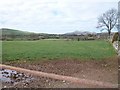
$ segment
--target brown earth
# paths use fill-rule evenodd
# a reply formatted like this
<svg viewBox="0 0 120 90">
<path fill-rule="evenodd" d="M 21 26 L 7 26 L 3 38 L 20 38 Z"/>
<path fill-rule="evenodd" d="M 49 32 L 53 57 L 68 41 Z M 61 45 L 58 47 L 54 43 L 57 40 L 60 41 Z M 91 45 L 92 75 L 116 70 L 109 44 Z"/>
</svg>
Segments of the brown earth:
<svg viewBox="0 0 120 90">
<path fill-rule="evenodd" d="M 80 78 L 91 80 L 102 81 L 102 82 L 106 82 L 114 84 L 117 84 L 118 82 L 118 58 L 114 57 L 115 58 L 110 58 L 102 60 L 68 60 L 67 59 L 63 60 L 53 60 L 35 61 L 30 61 L 32 62 L 26 61 L 21 61 L 7 62 L 3 64 L 19 67 L 33 70 L 46 72 L 49 73 L 54 73 L 60 75 L 70 76 Z M 33 77 L 36 79 L 32 80 L 31 81 L 31 82 L 26 84 L 26 82 L 21 82 L 14 84 L 9 84 L 3 83 L 3 87 L 26 87 L 43 88 L 41 87 L 50 88 L 95 88 L 99 86 L 97 86 L 81 85 L 77 84 L 79 85 L 73 83 L 60 80 L 56 80 L 48 78 L 42 77 Z"/>
</svg>

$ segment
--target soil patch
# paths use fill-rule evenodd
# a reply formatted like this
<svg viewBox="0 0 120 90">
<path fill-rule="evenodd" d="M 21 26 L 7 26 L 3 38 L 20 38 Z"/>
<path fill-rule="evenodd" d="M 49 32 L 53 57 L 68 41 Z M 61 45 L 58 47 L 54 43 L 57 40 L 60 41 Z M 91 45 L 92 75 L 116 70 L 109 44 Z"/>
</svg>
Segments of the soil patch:
<svg viewBox="0 0 120 90">
<path fill-rule="evenodd" d="M 70 76 L 74 77 L 87 79 L 92 80 L 100 81 L 105 82 L 116 84 L 118 83 L 118 58 L 108 58 L 110 59 L 95 61 L 97 60 L 85 60 L 87 61 L 81 60 L 83 61 L 79 60 L 53 60 L 41 61 L 37 61 L 31 62 L 25 61 L 7 62 L 3 64 L 5 64 L 18 67 L 29 69 L 33 70 L 46 72 L 49 73 L 53 73 L 61 75 Z M 81 85 L 77 85 L 70 82 L 68 82 L 60 80 L 56 80 L 48 78 L 42 77 L 35 77 L 34 76 L 35 80 L 31 80 L 31 83 L 25 85 L 22 83 L 18 83 L 14 85 L 9 85 L 5 83 L 3 83 L 3 87 L 33 87 L 31 88 L 35 87 L 36 88 L 41 87 L 39 88 L 43 87 L 48 88 L 46 87 L 57 88 L 55 87 L 62 88 L 72 88 L 70 87 L 76 88 L 80 88 L 84 87 L 85 88 L 96 87 L 98 86 Z"/>
</svg>

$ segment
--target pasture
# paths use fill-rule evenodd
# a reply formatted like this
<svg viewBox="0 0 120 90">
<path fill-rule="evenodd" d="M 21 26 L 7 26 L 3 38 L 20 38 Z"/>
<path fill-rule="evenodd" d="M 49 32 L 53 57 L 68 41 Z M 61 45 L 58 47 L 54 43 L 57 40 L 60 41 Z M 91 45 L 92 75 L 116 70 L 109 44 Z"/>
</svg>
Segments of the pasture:
<svg viewBox="0 0 120 90">
<path fill-rule="evenodd" d="M 45 59 L 50 60 L 54 60 L 67 58 L 74 59 L 87 59 L 98 60 L 115 56 L 116 54 L 114 49 L 111 44 L 105 41 L 74 41 L 56 40 L 40 40 L 38 41 L 3 41 L 2 44 L 2 58 L 3 62 L 17 60 L 43 60 Z"/>
<path fill-rule="evenodd" d="M 69 76 L 78 78 L 82 78 L 88 80 L 93 80 L 103 82 L 107 82 L 113 84 L 117 84 L 118 82 L 118 63 L 117 56 L 115 50 L 112 45 L 109 42 L 105 41 L 76 41 L 56 40 L 40 40 L 36 41 L 3 41 L 2 44 L 2 60 L 3 64 L 17 67 L 24 68 L 29 70 L 40 71 L 48 73 L 51 73 L 59 75 Z M 74 84 L 67 81 L 64 81 L 52 79 L 48 79 L 48 77 L 39 77 L 33 76 L 33 80 L 29 82 L 27 81 L 25 85 L 21 82 L 15 85 L 11 83 L 12 84 L 8 84 L 3 82 L 3 86 L 12 87 L 20 87 L 26 88 L 26 87 L 30 88 L 30 87 L 34 88 L 43 87 L 51 88 L 55 87 L 66 88 L 64 87 L 81 88 L 88 88 L 92 87 L 93 88 L 97 87 L 98 89 L 98 86 L 87 85 L 81 84 Z"/>
</svg>

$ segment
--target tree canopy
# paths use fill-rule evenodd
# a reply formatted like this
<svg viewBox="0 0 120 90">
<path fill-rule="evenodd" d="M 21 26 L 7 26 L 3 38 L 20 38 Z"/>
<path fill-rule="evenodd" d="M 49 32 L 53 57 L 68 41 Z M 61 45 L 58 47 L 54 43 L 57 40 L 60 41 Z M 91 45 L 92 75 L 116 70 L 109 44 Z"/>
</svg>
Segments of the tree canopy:
<svg viewBox="0 0 120 90">
<path fill-rule="evenodd" d="M 107 30 L 110 37 L 111 31 L 116 25 L 118 17 L 118 13 L 116 9 L 111 9 L 107 11 L 101 15 L 98 19 L 98 24 L 97 28 L 100 28 L 102 30 Z"/>
</svg>

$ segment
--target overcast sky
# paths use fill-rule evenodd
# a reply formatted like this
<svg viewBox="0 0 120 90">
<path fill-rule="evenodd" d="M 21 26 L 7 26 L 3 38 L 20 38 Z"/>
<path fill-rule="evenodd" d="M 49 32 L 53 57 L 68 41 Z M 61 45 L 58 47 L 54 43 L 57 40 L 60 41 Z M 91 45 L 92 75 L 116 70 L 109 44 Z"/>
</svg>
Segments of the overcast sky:
<svg viewBox="0 0 120 90">
<path fill-rule="evenodd" d="M 100 32 L 98 31 L 100 30 L 96 29 L 97 23 L 97 19 L 99 15 L 112 8 L 116 8 L 117 10 L 117 4 L 119 0 L 0 0 L 0 28 L 9 28 L 21 30 L 26 31 L 44 33 L 63 33 L 75 31 L 77 30 L 81 31 L 85 31 Z"/>
</svg>

